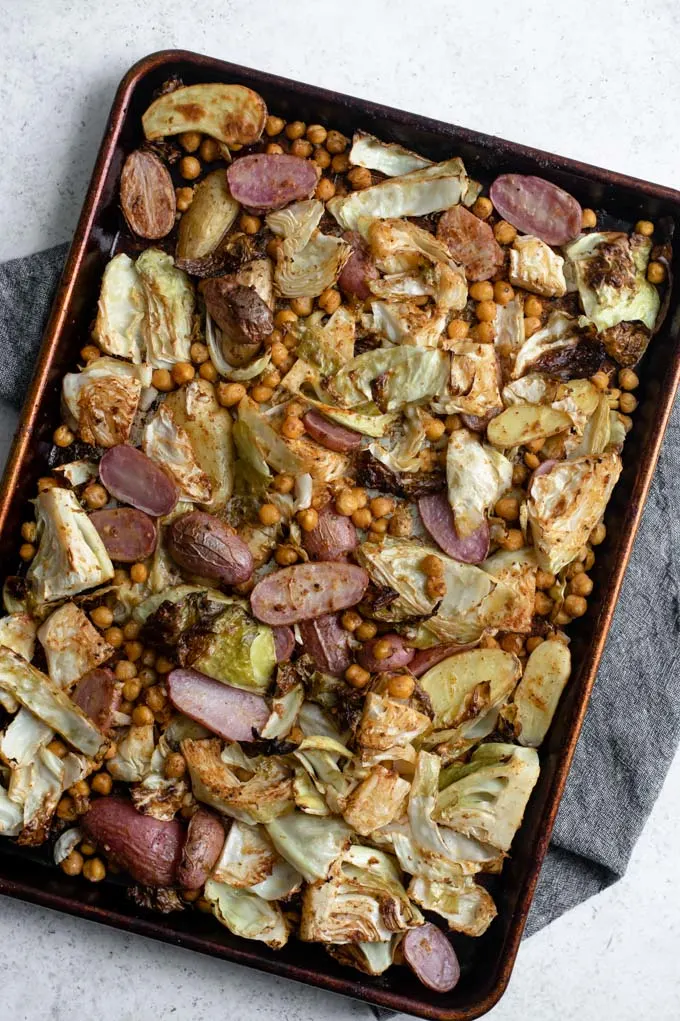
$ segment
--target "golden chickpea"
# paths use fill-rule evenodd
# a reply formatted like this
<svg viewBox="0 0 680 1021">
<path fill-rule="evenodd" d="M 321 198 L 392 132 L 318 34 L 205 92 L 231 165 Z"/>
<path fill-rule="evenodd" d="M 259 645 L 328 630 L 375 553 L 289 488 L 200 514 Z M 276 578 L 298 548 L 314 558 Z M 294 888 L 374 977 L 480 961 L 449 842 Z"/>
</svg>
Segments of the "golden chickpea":
<svg viewBox="0 0 680 1021">
<path fill-rule="evenodd" d="M 317 300 L 319 307 L 324 311 L 330 315 L 337 310 L 341 303 L 341 297 L 340 292 L 332 288 L 328 288 L 321 293 Z"/>
<path fill-rule="evenodd" d="M 638 405 L 638 401 L 632 393 L 626 392 L 621 394 L 619 401 L 619 407 L 622 412 L 626 414 L 630 414 L 635 411 Z"/>
<path fill-rule="evenodd" d="M 480 322 L 486 322 L 490 323 L 494 321 L 496 314 L 496 302 L 488 300 L 479 302 L 476 307 L 476 314 Z"/>
<path fill-rule="evenodd" d="M 217 399 L 220 405 L 229 408 L 237 405 L 246 396 L 246 387 L 241 383 L 230 382 L 228 383 L 219 383 L 216 389 Z"/>
<path fill-rule="evenodd" d="M 517 236 L 517 229 L 507 222 L 508 221 L 501 220 L 493 228 L 495 238 L 500 245 L 511 245 Z"/>
<path fill-rule="evenodd" d="M 285 128 L 285 133 L 287 138 L 292 141 L 302 138 L 305 134 L 306 130 L 306 125 L 301 121 L 292 121 L 287 124 Z"/>
<path fill-rule="evenodd" d="M 563 608 L 565 613 L 574 618 L 582 617 L 587 611 L 587 600 L 581 596 L 575 595 L 568 595 L 565 599 Z"/>
<path fill-rule="evenodd" d="M 47 744 L 47 749 L 53 754 L 62 759 L 68 754 L 68 750 L 65 744 L 60 740 L 55 738 Z"/>
<path fill-rule="evenodd" d="M 331 168 L 334 173 L 339 174 L 344 174 L 350 169 L 349 157 L 347 153 L 333 155 L 331 162 Z"/>
<path fill-rule="evenodd" d="M 99 509 L 105 506 L 109 499 L 109 495 L 106 489 L 100 483 L 92 482 L 85 487 L 82 496 L 85 503 L 88 508 L 94 510 Z"/>
<path fill-rule="evenodd" d="M 261 384 L 257 384 L 251 388 L 250 395 L 253 400 L 257 403 L 265 403 L 269 402 L 273 394 L 273 388 Z"/>
<path fill-rule="evenodd" d="M 239 220 L 240 229 L 247 235 L 254 235 L 259 231 L 262 225 L 260 218 L 251 214 L 242 214 Z"/>
<path fill-rule="evenodd" d="M 531 318 L 539 318 L 543 312 L 543 305 L 541 301 L 538 297 L 532 295 L 527 297 L 524 303 L 524 316 Z"/>
<path fill-rule="evenodd" d="M 155 369 L 152 374 L 152 384 L 159 392 L 168 392 L 174 390 L 174 380 L 169 370 L 165 369 Z"/>
<path fill-rule="evenodd" d="M 393 651 L 391 642 L 387 639 L 380 639 L 372 646 L 372 653 L 375 658 L 380 661 L 389 658 L 392 654 Z"/>
<path fill-rule="evenodd" d="M 122 690 L 123 698 L 128 701 L 132 702 L 136 701 L 140 694 L 142 689 L 141 682 L 137 679 L 132 679 L 125 682 Z"/>
<path fill-rule="evenodd" d="M 283 148 L 280 144 L 276 143 L 268 143 L 266 146 L 265 151 L 267 154 L 274 155 L 278 155 L 283 154 L 285 150 Z"/>
<path fill-rule="evenodd" d="M 328 134 L 326 128 L 319 124 L 312 124 L 307 127 L 306 132 L 306 137 L 313 145 L 320 146 L 325 142 Z"/>
<path fill-rule="evenodd" d="M 362 487 L 353 487 L 352 491 L 356 500 L 358 509 L 362 509 L 368 506 L 369 499 L 366 490 Z"/>
<path fill-rule="evenodd" d="M 147 581 L 149 573 L 148 569 L 144 563 L 136 563 L 131 566 L 130 571 L 130 576 L 133 583 L 138 584 L 142 584 Z"/>
<path fill-rule="evenodd" d="M 321 177 L 318 183 L 315 192 L 315 197 L 322 202 L 326 202 L 333 198 L 336 192 L 336 188 L 333 182 L 329 178 Z"/>
<path fill-rule="evenodd" d="M 389 678 L 387 688 L 389 696 L 398 699 L 407 699 L 411 697 L 415 689 L 415 680 L 410 674 L 399 674 Z"/>
<path fill-rule="evenodd" d="M 436 554 L 428 554 L 421 560 L 420 565 L 421 570 L 429 577 L 441 577 L 444 572 L 444 566 L 442 560 Z"/>
<path fill-rule="evenodd" d="M 74 877 L 80 875 L 83 870 L 84 859 L 78 850 L 72 850 L 68 856 L 61 861 L 60 867 L 67 876 Z"/>
<path fill-rule="evenodd" d="M 618 419 L 624 429 L 624 432 L 627 434 L 632 430 L 633 426 L 633 420 L 628 415 L 622 414 L 617 414 Z"/>
<path fill-rule="evenodd" d="M 519 516 L 520 505 L 518 499 L 514 497 L 503 497 L 496 502 L 495 509 L 496 515 L 509 522 L 517 520 Z"/>
<path fill-rule="evenodd" d="M 510 551 L 516 551 L 520 549 L 524 546 L 524 538 L 520 529 L 508 529 L 505 535 L 499 544 L 503 548 Z"/>
<path fill-rule="evenodd" d="M 221 156 L 221 152 L 218 144 L 216 140 L 211 138 L 205 138 L 201 143 L 199 150 L 200 158 L 205 162 L 213 162 Z"/>
<path fill-rule="evenodd" d="M 449 434 L 461 428 L 462 424 L 462 420 L 459 414 L 451 414 L 446 417 L 445 424 L 446 432 Z"/>
<path fill-rule="evenodd" d="M 594 386 L 601 391 L 607 390 L 609 385 L 609 378 L 606 372 L 598 371 L 590 379 Z"/>
<path fill-rule="evenodd" d="M 330 166 L 332 157 L 325 148 L 316 148 L 312 157 L 313 162 L 321 169 L 326 169 Z"/>
<path fill-rule="evenodd" d="M 303 317 L 309 316 L 313 310 L 313 299 L 309 297 L 299 297 L 291 299 L 290 306 L 291 310 L 298 316 Z"/>
<path fill-rule="evenodd" d="M 362 190 L 372 185 L 372 178 L 370 170 L 364 167 L 354 167 L 349 171 L 347 176 L 353 190 Z"/>
<path fill-rule="evenodd" d="M 589 229 L 597 226 L 597 217 L 595 211 L 589 208 L 584 208 L 582 211 L 582 229 Z"/>
<path fill-rule="evenodd" d="M 265 133 L 270 137 L 280 134 L 284 130 L 285 122 L 282 118 L 269 115 L 267 118 L 265 124 Z"/>
<path fill-rule="evenodd" d="M 210 359 L 209 351 L 206 345 L 199 342 L 191 343 L 190 352 L 190 357 L 192 362 L 199 365 L 206 363 Z"/>
<path fill-rule="evenodd" d="M 635 233 L 640 234 L 646 237 L 651 237 L 654 232 L 654 225 L 651 221 L 645 220 L 639 220 L 635 225 L 634 229 Z"/>
<path fill-rule="evenodd" d="M 591 570 L 595 563 L 595 555 L 593 549 L 588 549 L 586 557 L 583 563 L 584 571 L 588 571 Z"/>
<path fill-rule="evenodd" d="M 95 625 L 96 626 L 103 629 L 109 628 L 113 622 L 113 613 L 107 606 L 98 606 L 90 612 L 90 618 Z"/>
<path fill-rule="evenodd" d="M 556 578 L 553 573 L 538 569 L 536 576 L 536 588 L 542 590 L 547 590 L 555 585 Z"/>
<path fill-rule="evenodd" d="M 524 327 L 525 337 L 529 338 L 541 328 L 541 320 L 537 317 L 524 317 Z"/>
<path fill-rule="evenodd" d="M 273 483 L 273 487 L 277 492 L 285 495 L 291 492 L 294 487 L 294 479 L 291 475 L 283 473 L 275 476 Z"/>
<path fill-rule="evenodd" d="M 190 187 L 180 187 L 175 189 L 176 201 L 176 207 L 181 212 L 186 212 L 190 207 L 192 203 L 194 195 L 194 190 Z"/>
<path fill-rule="evenodd" d="M 138 673 L 138 678 L 143 687 L 147 688 L 155 684 L 158 678 L 157 671 L 150 666 L 144 666 Z"/>
<path fill-rule="evenodd" d="M 308 158 L 312 155 L 313 149 L 312 143 L 305 139 L 301 138 L 293 141 L 290 147 L 290 154 L 300 158 Z"/>
<path fill-rule="evenodd" d="M 125 637 L 128 641 L 132 641 L 138 638 L 141 630 L 141 626 L 137 621 L 129 620 L 124 626 L 123 630 Z"/>
<path fill-rule="evenodd" d="M 327 132 L 326 143 L 326 149 L 332 154 L 342 153 L 347 147 L 349 143 L 349 139 L 338 131 L 331 130 Z"/>
<path fill-rule="evenodd" d="M 104 638 L 114 649 L 122 647 L 124 637 L 122 629 L 114 626 L 106 629 L 104 632 Z"/>
<path fill-rule="evenodd" d="M 199 370 L 199 374 L 200 378 L 213 383 L 217 381 L 219 373 L 213 363 L 208 361 L 200 365 Z"/>
<path fill-rule="evenodd" d="M 536 593 L 534 601 L 534 612 L 541 616 L 547 616 L 553 610 L 553 600 L 544 592 L 539 590 Z"/>
<path fill-rule="evenodd" d="M 293 416 L 287 416 L 282 423 L 280 431 L 283 436 L 288 439 L 296 439 L 301 437 L 305 432 L 305 426 L 300 418 Z"/>
<path fill-rule="evenodd" d="M 63 448 L 70 446 L 75 441 L 75 434 L 65 425 L 61 425 L 53 432 L 53 441 L 56 446 Z"/>
<path fill-rule="evenodd" d="M 635 389 L 639 386 L 639 379 L 636 373 L 632 370 L 628 368 L 624 368 L 619 371 L 618 378 L 619 387 L 625 391 L 631 391 Z"/>
<path fill-rule="evenodd" d="M 442 599 L 446 594 L 446 583 L 444 577 L 428 577 L 426 581 L 425 588 L 426 595 L 431 599 Z"/>
<path fill-rule="evenodd" d="M 306 408 L 300 401 L 290 401 L 286 407 L 286 415 L 293 417 L 301 417 L 305 412 Z"/>
<path fill-rule="evenodd" d="M 338 494 L 335 501 L 335 507 L 338 513 L 349 518 L 358 508 L 356 497 L 354 493 L 348 489 L 343 489 Z"/>
<path fill-rule="evenodd" d="M 487 197 L 480 196 L 474 203 L 471 208 L 472 212 L 481 219 L 486 219 L 493 212 L 493 206 L 491 200 Z"/>
<path fill-rule="evenodd" d="M 517 464 L 513 466 L 512 483 L 516 486 L 521 486 L 526 482 L 528 475 L 528 471 L 525 465 L 521 464 Z"/>
<path fill-rule="evenodd" d="M 144 645 L 138 640 L 125 642 L 124 649 L 125 654 L 131 662 L 136 663 L 141 657 L 144 651 Z"/>
<path fill-rule="evenodd" d="M 87 841 L 82 841 L 79 848 L 81 853 L 86 856 L 90 857 L 96 853 L 96 845 Z"/>
<path fill-rule="evenodd" d="M 91 345 L 85 345 L 80 351 L 80 357 L 87 363 L 95 360 L 101 357 L 101 351 L 97 346 L 89 344 Z"/>
<path fill-rule="evenodd" d="M 492 322 L 480 322 L 474 326 L 470 332 L 470 338 L 478 343 L 492 343 L 495 337 L 495 329 Z"/>
<path fill-rule="evenodd" d="M 470 325 L 469 323 L 461 319 L 454 319 L 448 324 L 447 331 L 447 336 L 454 341 L 459 341 L 464 339 L 467 337 Z"/>
<path fill-rule="evenodd" d="M 371 525 L 373 521 L 373 517 L 369 508 L 367 506 L 362 508 L 358 508 L 351 516 L 352 521 L 357 528 L 364 529 L 368 529 Z"/>
<path fill-rule="evenodd" d="M 179 170 L 182 177 L 187 180 L 194 180 L 199 177 L 201 170 L 201 165 L 199 160 L 192 156 L 186 156 L 181 159 L 179 165 Z"/>
<path fill-rule="evenodd" d="M 78 815 L 73 798 L 68 795 L 63 795 L 57 805 L 56 814 L 58 818 L 68 822 L 74 822 Z"/>
<path fill-rule="evenodd" d="M 111 741 L 104 755 L 104 760 L 109 761 L 114 758 L 117 754 L 117 745 L 115 741 Z"/>
<path fill-rule="evenodd" d="M 372 523 L 370 527 L 373 532 L 378 534 L 383 535 L 387 532 L 389 525 L 389 519 L 384 517 L 380 518 L 376 518 Z"/>
<path fill-rule="evenodd" d="M 606 526 L 601 521 L 593 530 L 590 535 L 589 540 L 590 544 L 594 546 L 600 545 L 604 540 L 606 536 Z"/>
<path fill-rule="evenodd" d="M 386 497 L 379 496 L 372 499 L 369 506 L 372 513 L 375 518 L 382 518 L 392 513 L 395 505 L 393 499 Z"/>
<path fill-rule="evenodd" d="M 504 306 L 514 299 L 514 290 L 508 281 L 497 281 L 494 285 L 494 297 L 496 304 Z"/>
<path fill-rule="evenodd" d="M 647 268 L 647 278 L 650 283 L 658 285 L 664 282 L 666 278 L 666 269 L 662 262 L 654 261 L 650 261 Z"/>
<path fill-rule="evenodd" d="M 426 438 L 431 442 L 436 442 L 443 436 L 446 431 L 446 427 L 445 422 L 440 419 L 435 418 L 431 418 L 426 424 L 424 429 Z"/>
<path fill-rule="evenodd" d="M 154 718 L 152 710 L 146 705 L 137 705 L 132 712 L 132 722 L 137 726 L 146 726 L 154 723 Z"/>
<path fill-rule="evenodd" d="M 27 562 L 33 559 L 36 553 L 36 546 L 31 543 L 25 543 L 20 545 L 19 550 L 19 556 L 22 561 Z"/>
<path fill-rule="evenodd" d="M 87 860 L 82 867 L 82 875 L 89 881 L 95 883 L 102 881 L 106 876 L 106 868 L 102 860 L 96 856 Z"/>
<path fill-rule="evenodd" d="M 538 468 L 541 462 L 537 456 L 530 452 L 526 452 L 523 459 L 526 467 L 533 471 Z"/>
<path fill-rule="evenodd" d="M 90 783 L 91 789 L 93 792 L 102 796 L 108 796 L 111 792 L 113 784 L 110 774 L 104 772 L 100 772 L 93 777 Z"/>
<path fill-rule="evenodd" d="M 492 636 L 486 635 L 482 637 L 482 638 L 479 644 L 479 648 L 490 649 L 495 649 L 500 648 L 500 643 Z"/>
<path fill-rule="evenodd" d="M 283 567 L 290 566 L 298 561 L 298 553 L 290 546 L 283 545 L 278 547 L 275 552 L 275 560 L 278 565 Z"/>
<path fill-rule="evenodd" d="M 345 610 L 341 617 L 341 624 L 344 629 L 350 632 L 356 631 L 362 623 L 363 620 L 359 613 L 353 610 Z"/>
<path fill-rule="evenodd" d="M 359 689 L 365 687 L 370 680 L 370 673 L 357 664 L 353 664 L 345 670 L 345 680 L 353 687 Z"/>
<path fill-rule="evenodd" d="M 539 645 L 543 643 L 544 639 L 539 636 L 532 636 L 527 638 L 525 643 L 525 647 L 528 654 L 531 654 Z"/>
<path fill-rule="evenodd" d="M 569 592 L 575 596 L 586 597 L 592 593 L 593 587 L 593 581 L 584 571 L 576 575 L 569 583 Z"/>
<path fill-rule="evenodd" d="M 185 151 L 189 153 L 193 153 L 198 150 L 202 140 L 200 132 L 195 131 L 188 131 L 180 134 L 178 139 L 180 144 Z"/>
<path fill-rule="evenodd" d="M 121 660 L 115 666 L 114 671 L 116 678 L 120 680 L 125 681 L 132 679 L 137 675 L 137 669 L 133 661 L 127 660 Z"/>
<path fill-rule="evenodd" d="M 522 654 L 524 650 L 524 639 L 521 634 L 511 633 L 507 633 L 500 639 L 500 646 L 503 651 L 513 653 L 518 656 Z"/>
<path fill-rule="evenodd" d="M 258 517 L 261 523 L 266 526 L 271 526 L 277 524 L 281 519 L 281 515 L 279 510 L 274 503 L 265 503 L 258 509 Z"/>
<path fill-rule="evenodd" d="M 470 284 L 469 291 L 469 295 L 471 299 L 477 302 L 489 301 L 493 300 L 494 293 L 493 286 L 489 281 L 481 281 Z"/>
<path fill-rule="evenodd" d="M 297 314 L 290 308 L 283 308 L 276 312 L 274 319 L 275 326 L 279 328 L 287 328 L 291 324 L 297 322 L 298 318 Z"/>
<path fill-rule="evenodd" d="M 302 530 L 306 532 L 309 532 L 315 529 L 318 525 L 319 520 L 318 511 L 311 507 L 297 512 L 296 518 Z"/>
<path fill-rule="evenodd" d="M 187 767 L 184 757 L 179 753 L 172 753 L 167 756 L 164 765 L 164 773 L 167 779 L 181 778 L 186 772 Z"/>
<path fill-rule="evenodd" d="M 572 619 L 562 608 L 555 616 L 553 622 L 560 626 L 565 626 L 571 623 Z"/>
<path fill-rule="evenodd" d="M 363 620 L 359 617 L 360 622 L 356 628 L 348 629 L 349 630 L 353 630 L 357 639 L 363 642 L 373 639 L 377 633 L 377 625 L 372 621 Z"/>
<path fill-rule="evenodd" d="M 270 348 L 272 360 L 272 364 L 276 366 L 277 369 L 283 369 L 287 364 L 290 356 L 289 355 L 288 350 L 282 342 L 276 342 Z"/>
</svg>

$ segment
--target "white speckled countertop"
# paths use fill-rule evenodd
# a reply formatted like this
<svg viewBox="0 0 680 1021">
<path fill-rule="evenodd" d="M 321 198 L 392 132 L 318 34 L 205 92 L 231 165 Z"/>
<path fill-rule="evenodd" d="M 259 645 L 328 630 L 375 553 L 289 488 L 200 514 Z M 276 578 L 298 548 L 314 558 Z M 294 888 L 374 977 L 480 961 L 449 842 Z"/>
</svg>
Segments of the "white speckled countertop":
<svg viewBox="0 0 680 1021">
<path fill-rule="evenodd" d="M 340 6 L 304 0 L 204 0 L 199 4 L 129 0 L 4 0 L 0 102 L 4 125 L 0 203 L 0 259 L 25 254 L 71 237 L 117 82 L 131 64 L 146 53 L 169 47 L 193 49 L 458 123 L 680 188 L 676 141 L 680 86 L 676 60 L 680 38 L 680 6 L 672 0 L 572 0 L 562 11 L 554 3 L 492 0 L 473 6 L 441 0 L 410 4 L 397 0 L 365 0 Z M 7 899 L 0 899 L 3 982 L 0 1016 L 4 1021 L 70 1021 L 75 1015 L 106 1021 L 205 1021 L 237 1016 L 244 1021 L 345 1021 L 371 1017 L 368 1008 L 345 999 Z M 488 1016 L 492 1021 L 633 1021 L 680 1017 L 680 891 L 676 879 L 680 842 L 680 759 L 676 761 L 623 881 L 523 944 L 507 996 Z M 0 455 L 3 459 L 16 416 L 0 407 Z"/>
</svg>

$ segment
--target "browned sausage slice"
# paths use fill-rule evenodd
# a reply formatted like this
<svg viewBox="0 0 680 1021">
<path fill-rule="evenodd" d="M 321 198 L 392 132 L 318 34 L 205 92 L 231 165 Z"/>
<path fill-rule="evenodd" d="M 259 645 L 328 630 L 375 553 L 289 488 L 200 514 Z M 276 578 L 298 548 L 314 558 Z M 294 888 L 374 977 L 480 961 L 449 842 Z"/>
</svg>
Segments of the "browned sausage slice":
<svg viewBox="0 0 680 1021">
<path fill-rule="evenodd" d="M 253 729 L 262 730 L 270 715 L 268 705 L 261 696 L 217 681 L 195 670 L 178 668 L 169 673 L 167 682 L 169 698 L 178 710 L 224 739 L 248 742 L 253 740 Z"/>
<path fill-rule="evenodd" d="M 228 183 L 233 198 L 247 208 L 260 212 L 279 209 L 295 201 L 309 197 L 316 187 L 318 175 L 314 164 L 308 160 L 289 154 L 264 154 L 260 153 L 242 157 L 234 161 L 227 170 Z"/>
<path fill-rule="evenodd" d="M 71 698 L 98 727 L 103 733 L 108 734 L 114 726 L 115 719 L 114 715 L 119 709 L 122 700 L 121 685 L 117 680 L 112 670 L 105 668 L 95 668 L 82 676 L 71 693 Z"/>
<path fill-rule="evenodd" d="M 454 260 L 464 267 L 467 278 L 472 281 L 482 281 L 491 278 L 500 268 L 504 259 L 503 251 L 494 236 L 491 226 L 460 204 L 446 211 L 440 219 L 437 228 L 437 238 L 447 246 Z"/>
<path fill-rule="evenodd" d="M 510 223 L 523 233 L 536 236 L 549 245 L 563 245 L 575 237 L 581 232 L 582 210 L 578 202 L 565 191 L 550 182 L 539 177 L 528 175 L 506 174 L 498 177 L 491 186 L 490 197 L 497 211 Z"/>
<path fill-rule="evenodd" d="M 363 568 L 348 563 L 330 562 L 314 563 L 310 562 L 284 568 L 261 579 L 250 594 L 252 613 L 260 620 L 271 625 L 292 624 L 337 612 L 354 605 L 361 599 L 368 585 L 369 577 Z"/>
<path fill-rule="evenodd" d="M 334 675 L 341 675 L 350 664 L 352 659 L 349 647 L 349 633 L 339 623 L 337 615 L 326 615 L 312 620 L 300 622 L 299 626 L 305 652 L 309 653 L 319 669 L 324 672 Z"/>
<path fill-rule="evenodd" d="M 302 420 L 308 433 L 312 438 L 325 447 L 336 452 L 346 452 L 357 449 L 361 444 L 362 436 L 358 433 L 329 420 L 316 410 L 310 410 L 304 415 Z"/>
<path fill-rule="evenodd" d="M 108 449 L 102 457 L 99 466 L 99 473 L 102 483 L 115 499 L 145 513 L 154 517 L 165 516 L 173 510 L 178 500 L 178 492 L 173 480 L 140 450 L 129 445 L 121 444 Z"/>
<path fill-rule="evenodd" d="M 157 530 L 154 521 L 146 514 L 140 510 L 125 507 L 95 511 L 90 514 L 90 519 L 98 532 L 111 559 L 123 563 L 133 563 L 149 557 L 155 551 L 157 540 Z"/>
</svg>

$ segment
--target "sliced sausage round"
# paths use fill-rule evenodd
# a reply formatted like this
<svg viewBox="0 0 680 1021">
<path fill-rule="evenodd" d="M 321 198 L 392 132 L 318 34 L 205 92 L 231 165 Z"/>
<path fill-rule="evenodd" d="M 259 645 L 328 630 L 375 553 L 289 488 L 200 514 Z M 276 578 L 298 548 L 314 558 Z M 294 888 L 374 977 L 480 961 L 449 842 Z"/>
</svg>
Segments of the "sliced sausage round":
<svg viewBox="0 0 680 1021">
<path fill-rule="evenodd" d="M 315 189 L 318 179 L 317 169 L 311 161 L 289 154 L 265 154 L 259 153 L 236 159 L 227 170 L 228 183 L 233 198 L 244 206 L 258 212 L 264 212 L 279 209 L 295 201 L 308 198 Z"/>
<path fill-rule="evenodd" d="M 359 433 L 332 422 L 326 418 L 319 412 L 315 410 L 308 410 L 302 419 L 308 434 L 316 441 L 328 449 L 337 452 L 347 452 L 357 449 L 361 446 L 362 437 Z"/>
<path fill-rule="evenodd" d="M 140 510 L 124 507 L 96 511 L 88 515 L 100 536 L 111 559 L 123 563 L 133 563 L 147 558 L 154 552 L 157 542 L 157 530 L 154 521 L 146 514 Z"/>
<path fill-rule="evenodd" d="M 523 233 L 535 236 L 550 245 L 562 245 L 576 237 L 581 232 L 582 210 L 578 202 L 564 190 L 539 177 L 528 175 L 506 174 L 497 177 L 490 189 L 491 201 L 501 216 Z"/>
<path fill-rule="evenodd" d="M 201 888 L 205 883 L 220 855 L 225 841 L 225 830 L 221 821 L 211 812 L 201 806 L 195 813 L 190 820 L 182 855 L 182 859 L 177 871 L 177 885 L 182 888 L 193 890 Z"/>
<path fill-rule="evenodd" d="M 170 672 L 167 679 L 168 693 L 171 702 L 178 710 L 224 739 L 248 742 L 253 740 L 253 728 L 259 731 L 265 726 L 270 714 L 266 701 L 259 695 L 221 683 L 195 670 L 178 668 Z"/>
<path fill-rule="evenodd" d="M 305 652 L 310 655 L 319 669 L 324 672 L 334 675 L 341 675 L 351 663 L 352 659 L 349 646 L 349 632 L 342 627 L 336 614 L 323 616 L 312 620 L 301 621 L 299 626 Z"/>
<path fill-rule="evenodd" d="M 439 993 L 451 991 L 456 985 L 460 977 L 460 966 L 455 952 L 443 932 L 432 923 L 426 922 L 425 924 L 408 930 L 400 946 L 404 959 L 419 980 L 428 988 Z"/>
<path fill-rule="evenodd" d="M 404 640 L 400 635 L 391 633 L 381 635 L 365 643 L 357 655 L 357 660 L 362 667 L 370 672 L 379 672 L 395 670 L 408 666 L 415 655 L 414 649 L 407 646 Z M 388 654 L 379 658 L 376 654 L 376 648 L 381 643 L 387 643 L 389 647 Z"/>
<path fill-rule="evenodd" d="M 252 611 L 256 618 L 271 625 L 291 624 L 338 612 L 359 602 L 368 586 L 369 576 L 363 568 L 348 563 L 315 563 L 309 562 L 284 568 L 266 576 L 257 583 L 250 596 Z"/>
<path fill-rule="evenodd" d="M 104 797 L 94 801 L 86 814 L 81 817 L 79 824 L 96 845 L 102 848 L 113 863 L 126 870 L 137 882 L 154 887 L 166 887 L 175 885 L 177 872 L 181 859 L 185 838 L 185 830 L 178 820 L 164 821 L 139 813 L 129 801 L 116 797 Z"/>
<path fill-rule="evenodd" d="M 327 505 L 318 512 L 318 525 L 309 531 L 302 533 L 302 541 L 305 549 L 311 557 L 325 561 L 333 561 L 343 559 L 346 554 L 356 549 L 358 542 L 357 529 L 348 517 L 339 514 Z"/>
<path fill-rule="evenodd" d="M 273 627 L 276 660 L 278 664 L 289 661 L 295 646 L 295 637 L 292 629 L 286 626 Z"/>
<path fill-rule="evenodd" d="M 175 562 L 186 571 L 203 577 L 216 579 L 228 585 L 242 584 L 251 577 L 254 565 L 251 550 L 233 529 L 215 516 L 202 511 L 193 511 L 182 515 L 172 522 L 166 532 L 168 551 Z"/>
<path fill-rule="evenodd" d="M 140 450 L 129 445 L 117 445 L 107 450 L 102 457 L 99 466 L 99 473 L 102 483 L 111 495 L 117 500 L 154 517 L 161 517 L 170 513 L 176 506 L 179 494 L 177 488 L 171 478 Z"/>
<path fill-rule="evenodd" d="M 488 554 L 490 539 L 488 523 L 484 522 L 470 535 L 461 539 L 456 531 L 454 515 L 445 493 L 437 493 L 421 497 L 418 501 L 418 507 L 423 524 L 433 539 L 448 556 L 460 562 L 473 564 L 482 562 Z"/>
<path fill-rule="evenodd" d="M 454 260 L 464 267 L 467 279 L 473 281 L 482 281 L 491 278 L 503 265 L 504 253 L 494 236 L 491 226 L 461 205 L 456 205 L 444 213 L 440 219 L 437 228 L 437 238 L 446 245 Z"/>
<path fill-rule="evenodd" d="M 346 231 L 341 237 L 352 246 L 352 253 L 343 268 L 338 279 L 338 285 L 343 294 L 356 297 L 362 301 L 371 296 L 369 281 L 378 278 L 379 274 L 371 256 L 367 243 L 358 231 Z"/>
<path fill-rule="evenodd" d="M 122 699 L 122 685 L 117 680 L 112 670 L 108 668 L 100 667 L 89 671 L 82 676 L 71 693 L 70 697 L 97 726 L 103 733 L 108 734 L 114 726 L 115 720 L 115 714 L 119 709 Z"/>
</svg>

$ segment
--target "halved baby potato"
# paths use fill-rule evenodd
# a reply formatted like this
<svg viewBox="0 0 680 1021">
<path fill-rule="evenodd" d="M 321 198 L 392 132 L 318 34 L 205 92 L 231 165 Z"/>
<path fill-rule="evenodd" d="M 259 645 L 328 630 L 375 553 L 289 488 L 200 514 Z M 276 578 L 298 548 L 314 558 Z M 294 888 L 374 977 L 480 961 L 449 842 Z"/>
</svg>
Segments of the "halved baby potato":
<svg viewBox="0 0 680 1021">
<path fill-rule="evenodd" d="M 268 113 L 264 101 L 255 91 L 241 85 L 214 83 L 181 87 L 160 97 L 151 104 L 142 117 L 143 130 L 147 139 L 152 140 L 191 131 L 203 133 L 227 145 L 250 145 L 260 139 Z"/>
<path fill-rule="evenodd" d="M 210 173 L 196 186 L 192 203 L 180 220 L 177 247 L 177 257 L 182 260 L 191 259 L 200 259 L 213 253 L 235 221 L 240 208 L 239 204 L 232 197 L 227 184 L 226 170 L 220 168 Z"/>
<path fill-rule="evenodd" d="M 487 429 L 487 436 L 490 443 L 504 449 L 522 445 L 537 439 L 543 439 L 557 434 L 571 427 L 573 418 L 565 411 L 553 408 L 547 405 L 520 404 L 508 408 L 490 422 Z"/>
<path fill-rule="evenodd" d="M 455 654 L 435 665 L 420 678 L 420 684 L 429 697 L 435 714 L 434 725 L 436 730 L 442 727 L 454 727 L 473 711 L 470 701 L 476 690 L 481 691 L 480 685 L 489 685 L 486 702 L 494 701 L 494 695 L 502 690 L 507 697 L 521 675 L 521 667 L 516 655 L 498 649 L 475 649 Z"/>
<path fill-rule="evenodd" d="M 543 641 L 530 655 L 521 680 L 515 691 L 512 719 L 517 739 L 522 746 L 538 747 L 542 742 L 550 725 L 563 690 L 569 678 L 571 669 L 571 658 L 569 648 L 560 641 Z"/>
</svg>

